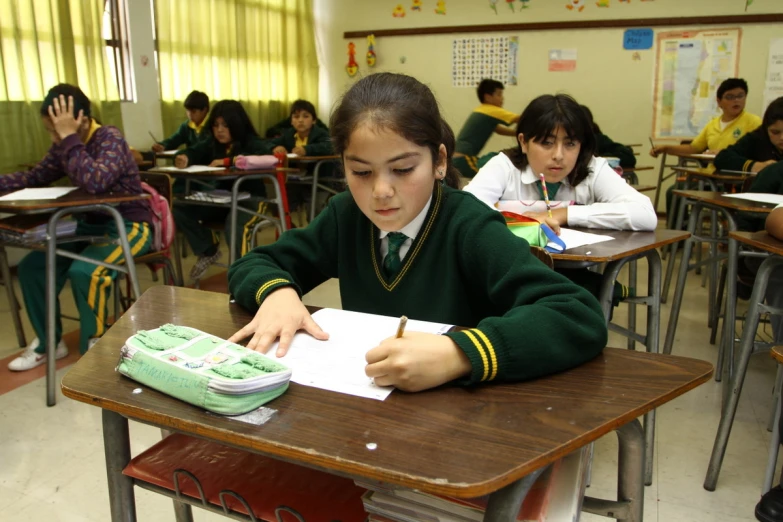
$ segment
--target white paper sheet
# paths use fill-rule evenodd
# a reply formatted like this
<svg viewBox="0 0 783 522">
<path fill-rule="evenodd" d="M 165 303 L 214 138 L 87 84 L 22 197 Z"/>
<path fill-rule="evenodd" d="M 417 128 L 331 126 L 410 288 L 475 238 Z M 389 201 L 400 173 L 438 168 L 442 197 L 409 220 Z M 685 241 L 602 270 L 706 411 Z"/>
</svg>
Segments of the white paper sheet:
<svg viewBox="0 0 783 522">
<path fill-rule="evenodd" d="M 163 171 L 177 172 L 198 173 L 208 172 L 223 171 L 227 169 L 224 167 L 213 167 L 201 165 L 194 165 L 181 169 L 173 166 L 161 167 L 157 169 Z"/>
<path fill-rule="evenodd" d="M 566 245 L 566 249 L 569 249 L 592 244 L 613 240 L 615 237 L 599 234 L 587 233 L 571 229 L 561 227 L 560 232 L 560 239 L 562 239 Z M 551 243 L 548 245 L 555 248 L 558 246 Z"/>
<path fill-rule="evenodd" d="M 717 155 L 713 154 L 709 154 L 704 153 L 700 154 L 691 154 L 690 156 L 694 158 L 699 159 L 711 161 L 715 159 Z"/>
<path fill-rule="evenodd" d="M 742 199 L 757 202 L 773 204 L 779 205 L 783 204 L 783 195 L 764 193 L 741 193 L 739 194 L 723 194 L 723 196 L 728 197 Z"/>
<path fill-rule="evenodd" d="M 25 188 L 1 197 L 0 200 L 7 201 L 34 200 L 41 200 L 56 199 L 69 193 L 77 189 L 79 187 L 46 187 L 44 188 Z"/>
<path fill-rule="evenodd" d="M 330 309 L 323 309 L 313 314 L 313 319 L 331 337 L 326 341 L 319 341 L 305 333 L 297 333 L 287 354 L 279 360 L 293 370 L 291 381 L 304 385 L 383 401 L 394 388 L 376 386 L 365 373 L 366 362 L 365 354 L 385 339 L 394 336 L 399 324 L 399 318 Z M 438 334 L 447 332 L 452 325 L 409 320 L 405 330 Z M 267 354 L 274 355 L 277 349 L 277 342 Z"/>
<path fill-rule="evenodd" d="M 184 153 L 184 151 L 181 151 L 177 149 L 172 149 L 174 150 L 165 150 L 161 152 L 157 153 L 157 155 L 162 156 L 174 156 L 178 154 L 179 153 Z"/>
<path fill-rule="evenodd" d="M 298 154 L 292 153 L 288 153 L 287 156 L 287 158 L 298 158 L 299 156 Z"/>
</svg>

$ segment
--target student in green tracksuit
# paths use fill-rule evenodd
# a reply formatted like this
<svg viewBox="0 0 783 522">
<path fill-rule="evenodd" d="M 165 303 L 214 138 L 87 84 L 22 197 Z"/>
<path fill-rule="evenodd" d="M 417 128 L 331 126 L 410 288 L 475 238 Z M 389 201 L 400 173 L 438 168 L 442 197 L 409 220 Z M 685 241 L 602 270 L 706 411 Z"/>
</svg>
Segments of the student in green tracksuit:
<svg viewBox="0 0 783 522">
<path fill-rule="evenodd" d="M 589 119 L 596 138 L 596 149 L 595 156 L 604 158 L 611 157 L 617 157 L 620 161 L 620 167 L 625 168 L 634 168 L 636 165 L 636 158 L 631 147 L 615 142 L 603 133 L 598 125 L 594 120 L 591 110 L 586 105 L 581 105 L 582 110 L 584 110 Z"/>
<path fill-rule="evenodd" d="M 368 346 L 366 373 L 377 384 L 415 392 L 452 382 L 463 385 L 530 379 L 574 367 L 600 354 L 607 340 L 607 329 L 596 298 L 547 267 L 532 255 L 528 243 L 510 233 L 502 216 L 467 193 L 456 190 L 457 174 L 450 160 L 454 145 L 453 133 L 441 116 L 434 96 L 428 87 L 411 77 L 387 72 L 365 77 L 350 88 L 331 117 L 332 143 L 344 166 L 349 190 L 332 198 L 327 208 L 307 228 L 286 231 L 276 243 L 255 249 L 229 268 L 229 290 L 239 304 L 257 314 L 252 321 L 230 338 L 235 341 L 252 336 L 248 347 L 266 352 L 279 336 L 278 357 L 286 354 L 295 331 L 303 329 L 319 340 L 327 337 L 303 306 L 300 297 L 329 278 L 339 278 L 343 309 L 459 325 L 469 329 L 437 336 L 409 331 L 399 338 L 392 336 L 376 347 Z"/>
<path fill-rule="evenodd" d="M 215 104 L 205 126 L 211 130 L 211 135 L 188 148 L 175 158 L 175 167 L 184 168 L 190 165 L 205 165 L 230 168 L 238 155 L 260 155 L 265 153 L 266 147 L 241 104 L 234 100 L 224 100 Z M 190 279 L 199 280 L 209 267 L 220 258 L 219 238 L 203 223 L 226 219 L 225 232 L 228 239 L 230 223 L 230 209 L 221 207 L 185 205 L 173 206 L 173 214 L 178 231 L 183 232 L 192 250 L 199 258 L 191 271 Z M 252 229 L 257 221 L 256 217 L 240 212 L 237 221 L 237 258 L 246 253 L 251 242 Z M 251 192 L 251 198 L 240 201 L 239 205 L 259 213 L 265 209 L 265 203 L 261 200 L 265 195 L 263 182 L 248 182 L 241 185 L 242 191 Z M 217 182 L 216 188 L 231 190 L 233 181 Z"/>
<path fill-rule="evenodd" d="M 153 145 L 151 148 L 154 152 L 161 152 L 165 150 L 172 150 L 177 149 L 181 146 L 189 147 L 195 144 L 199 140 L 209 136 L 209 132 L 203 132 L 209 111 L 209 98 L 205 93 L 193 90 L 186 98 L 184 104 L 186 112 L 187 118 L 173 134 L 167 138 Z"/>
<path fill-rule="evenodd" d="M 783 96 L 773 101 L 766 110 L 762 120 L 762 124 L 756 129 L 746 134 L 734 144 L 721 151 L 714 160 L 716 170 L 729 170 L 749 172 L 759 172 L 769 166 L 783 159 Z"/>
</svg>

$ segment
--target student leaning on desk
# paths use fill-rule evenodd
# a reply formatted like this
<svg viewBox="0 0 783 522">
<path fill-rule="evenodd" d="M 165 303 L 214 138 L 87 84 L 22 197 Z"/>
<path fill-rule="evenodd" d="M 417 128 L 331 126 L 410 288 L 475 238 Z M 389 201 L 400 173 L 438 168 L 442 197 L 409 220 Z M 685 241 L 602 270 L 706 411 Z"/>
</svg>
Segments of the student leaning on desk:
<svg viewBox="0 0 783 522">
<path fill-rule="evenodd" d="M 111 126 L 103 126 L 91 116 L 90 101 L 78 87 L 61 83 L 50 90 L 43 102 L 41 112 L 43 123 L 52 138 L 52 146 L 42 161 L 31 170 L 0 176 L 0 192 L 27 187 L 41 187 L 67 176 L 72 184 L 91 194 L 112 192 L 138 194 L 142 192 L 138 170 L 127 143 L 118 129 Z M 58 294 L 69 278 L 79 313 L 80 327 L 80 351 L 84 354 L 93 341 L 103 334 L 107 318 L 109 294 L 116 271 L 59 255 L 56 259 L 56 284 Z M 28 316 L 37 336 L 19 357 L 9 363 L 9 369 L 16 371 L 29 370 L 46 362 L 45 346 L 39 340 L 46 339 L 45 252 L 31 252 L 19 263 L 18 274 Z M 118 208 L 125 221 L 125 230 L 133 255 L 143 255 L 151 246 L 150 209 L 145 201 L 120 204 Z M 112 263 L 123 263 L 121 246 L 108 243 L 70 243 L 59 246 L 90 258 Z M 104 236 L 113 239 L 118 237 L 115 222 L 102 213 L 80 215 L 77 227 L 77 235 Z M 68 349 L 62 341 L 62 330 L 58 301 L 55 340 L 57 344 L 55 355 L 58 359 L 68 355 Z"/>
<path fill-rule="evenodd" d="M 240 155 L 258 155 L 266 153 L 266 146 L 258 135 L 249 117 L 240 102 L 233 100 L 224 100 L 215 104 L 206 123 L 209 135 L 175 157 L 175 166 L 182 169 L 190 165 L 205 165 L 228 168 L 233 166 L 235 158 Z M 187 205 L 175 205 L 172 211 L 177 229 L 182 231 L 191 249 L 198 258 L 190 273 L 191 280 L 198 280 L 206 273 L 207 269 L 221 257 L 219 237 L 205 226 L 206 222 L 225 219 L 225 230 L 228 238 L 230 223 L 229 208 Z M 258 217 L 239 212 L 237 220 L 237 258 L 246 253 L 249 248 L 253 229 Z M 262 181 L 250 181 L 242 185 L 242 189 L 251 193 L 253 197 L 239 202 L 241 206 L 260 213 L 265 209 L 262 199 L 266 192 Z M 233 181 L 226 181 L 215 184 L 218 189 L 231 190 Z"/>
<path fill-rule="evenodd" d="M 531 210 L 524 214 L 546 223 L 559 233 L 559 226 L 585 227 L 622 230 L 653 231 L 657 224 L 657 217 L 649 198 L 634 189 L 610 167 L 606 159 L 595 157 L 596 143 L 591 120 L 581 106 L 570 95 L 542 95 L 534 100 L 523 111 L 517 127 L 517 147 L 502 152 L 490 160 L 464 189 L 492 208 L 504 202 L 520 202 Z M 583 269 L 568 269 L 559 271 L 576 283 L 587 288 L 596 296 L 600 291 L 602 275 Z M 615 304 L 632 293 L 620 283 L 616 283 L 613 300 Z M 540 178 L 542 174 L 553 210 L 550 218 L 544 206 L 544 189 Z"/>
<path fill-rule="evenodd" d="M 729 170 L 751 172 L 759 172 L 765 168 L 783 159 L 783 96 L 772 102 L 766 110 L 761 125 L 754 130 L 744 135 L 739 141 L 720 152 L 713 161 L 717 170 Z"/>
<path fill-rule="evenodd" d="M 187 118 L 173 134 L 167 138 L 155 144 L 151 147 L 154 152 L 161 152 L 165 150 L 172 150 L 177 149 L 181 146 L 190 147 L 200 140 L 209 136 L 210 130 L 206 125 L 209 108 L 209 98 L 205 93 L 194 90 L 185 98 L 184 105 Z M 206 127 L 207 132 L 203 132 Z"/>
<path fill-rule="evenodd" d="M 257 312 L 252 322 L 231 337 L 232 342 L 251 337 L 248 347 L 266 352 L 279 336 L 278 356 L 286 353 L 296 330 L 302 329 L 320 340 L 328 337 L 313 320 L 299 298 L 329 278 L 339 278 L 343 308 L 349 310 L 454 324 L 470 329 L 440 336 L 407 331 L 401 338 L 391 337 L 367 352 L 366 374 L 380 384 L 415 392 L 453 381 L 464 385 L 492 381 L 519 381 L 561 371 L 587 361 L 603 350 L 608 335 L 598 300 L 537 260 L 530 252 L 528 243 L 508 231 L 504 219 L 470 194 L 456 190 L 457 174 L 451 162 L 454 134 L 441 117 L 432 91 L 410 76 L 387 73 L 366 76 L 348 90 L 329 122 L 335 151 L 341 157 L 349 190 L 332 198 L 327 208 L 306 228 L 287 231 L 276 243 L 255 249 L 229 268 L 229 291 L 243 307 Z"/>
</svg>

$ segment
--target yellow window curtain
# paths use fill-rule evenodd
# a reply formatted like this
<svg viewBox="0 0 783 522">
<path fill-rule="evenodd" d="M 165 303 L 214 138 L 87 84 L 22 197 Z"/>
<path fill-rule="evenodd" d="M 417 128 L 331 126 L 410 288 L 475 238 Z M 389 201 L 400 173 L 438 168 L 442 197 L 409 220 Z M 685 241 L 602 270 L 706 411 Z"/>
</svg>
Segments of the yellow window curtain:
<svg viewBox="0 0 783 522">
<path fill-rule="evenodd" d="M 212 104 L 223 99 L 235 99 L 243 104 L 258 132 L 263 135 L 265 129 L 287 116 L 291 102 L 299 98 L 307 99 L 317 105 L 318 83 L 318 66 L 315 44 L 313 13 L 310 0 L 155 0 L 159 70 L 164 131 L 170 135 L 185 118 L 183 101 L 191 90 L 200 90 L 208 95 Z"/>
<path fill-rule="evenodd" d="M 47 91 L 59 82 L 78 85 L 92 101 L 93 115 L 106 124 L 122 126 L 118 92 L 106 58 L 105 42 L 101 30 L 104 12 L 104 0 L 2 0 L 0 4 L 0 119 L 5 123 L 0 129 L 0 173 L 18 170 L 21 163 L 35 163 L 41 159 L 52 143 L 40 120 L 40 105 Z"/>
</svg>

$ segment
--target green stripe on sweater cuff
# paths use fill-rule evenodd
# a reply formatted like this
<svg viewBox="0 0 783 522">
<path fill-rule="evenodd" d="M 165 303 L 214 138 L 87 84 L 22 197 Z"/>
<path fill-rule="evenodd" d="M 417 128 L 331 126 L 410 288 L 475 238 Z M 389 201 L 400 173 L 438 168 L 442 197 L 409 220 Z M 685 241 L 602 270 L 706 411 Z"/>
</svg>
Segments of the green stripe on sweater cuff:
<svg viewBox="0 0 783 522">
<path fill-rule="evenodd" d="M 476 329 L 458 331 L 445 334 L 450 337 L 467 356 L 471 364 L 472 369 L 469 383 L 475 383 L 484 382 L 493 380 L 497 376 L 498 370 L 498 362 L 494 346 L 484 333 L 480 330 Z"/>
</svg>

